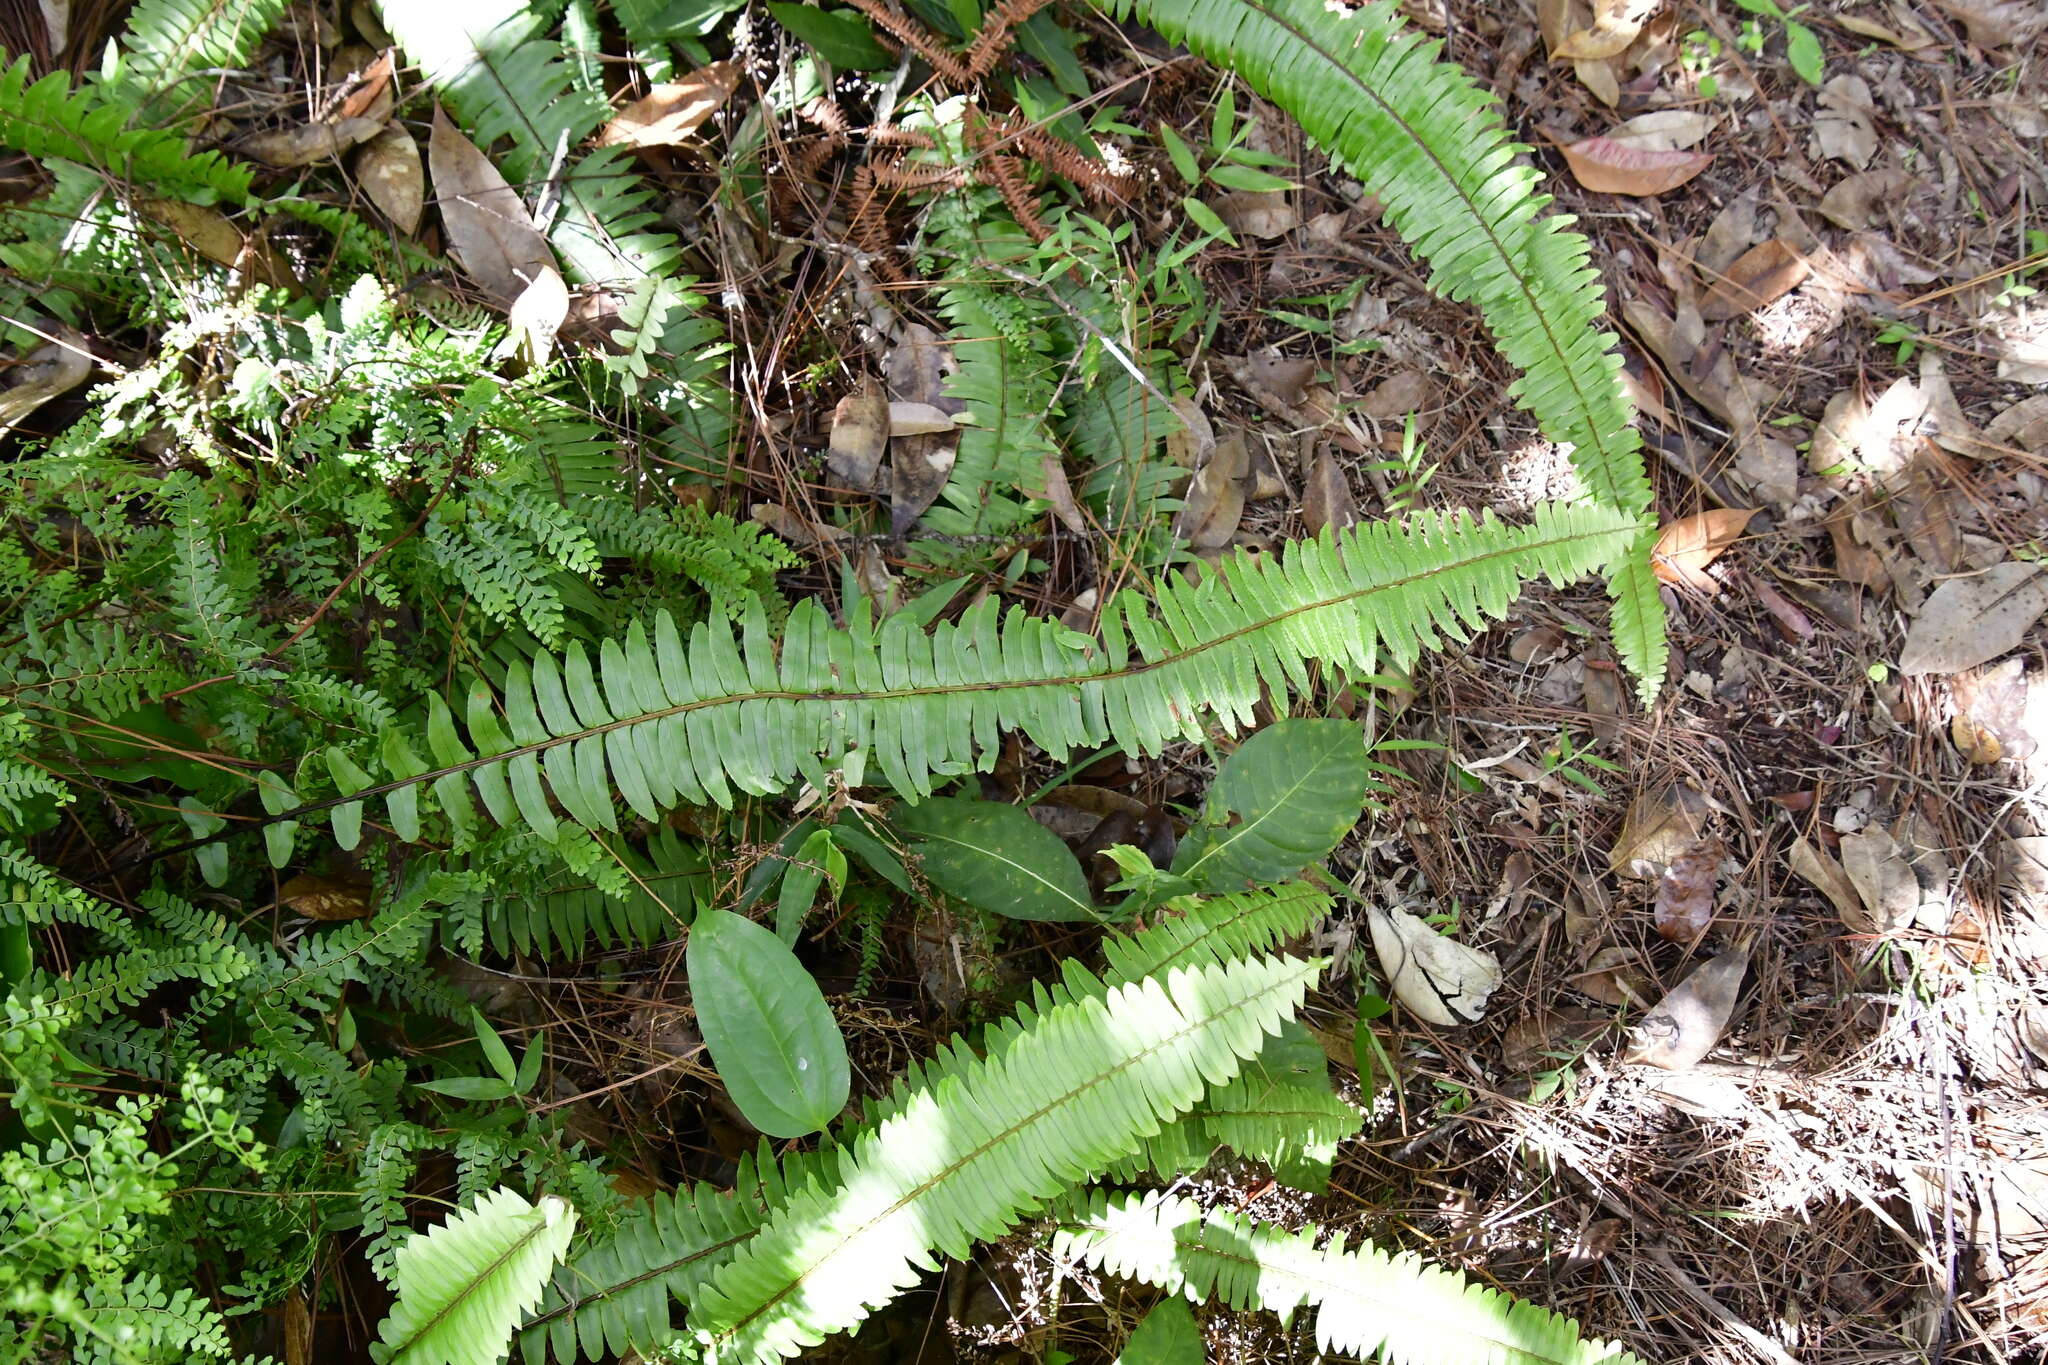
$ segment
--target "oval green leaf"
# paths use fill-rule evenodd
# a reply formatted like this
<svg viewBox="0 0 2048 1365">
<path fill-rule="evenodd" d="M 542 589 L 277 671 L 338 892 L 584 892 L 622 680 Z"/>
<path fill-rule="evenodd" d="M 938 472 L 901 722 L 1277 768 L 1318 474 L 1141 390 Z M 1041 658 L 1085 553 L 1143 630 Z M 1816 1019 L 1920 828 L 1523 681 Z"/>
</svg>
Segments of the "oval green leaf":
<svg viewBox="0 0 2048 1365">
<path fill-rule="evenodd" d="M 915 844 L 925 876 L 939 889 L 977 907 L 1012 918 L 1042 921 L 1099 921 L 1086 879 L 1078 860 L 1062 841 L 1021 807 L 1004 803 L 939 797 L 896 809 L 895 824 Z"/>
<path fill-rule="evenodd" d="M 1134 1330 L 1117 1358 L 1116 1365 L 1202 1365 L 1206 1358 L 1203 1338 L 1186 1301 L 1175 1294 L 1159 1301 Z"/>
<path fill-rule="evenodd" d="M 827 11 L 812 4 L 776 3 L 772 0 L 767 9 L 780 25 L 810 45 L 831 65 L 842 70 L 880 70 L 893 64 L 890 54 L 879 45 L 868 22 L 852 9 Z"/>
<path fill-rule="evenodd" d="M 1329 853 L 1358 820 L 1373 785 L 1370 762 L 1360 730 L 1352 722 L 1331 719 L 1282 721 L 1259 731 L 1226 760 L 1210 790 L 1202 818 L 1181 844 L 1172 869 L 1204 890 L 1236 888 L 1244 882 L 1272 882 L 1288 879 Z"/>
<path fill-rule="evenodd" d="M 775 933 L 727 910 L 701 912 L 691 929 L 687 951 L 687 969 L 700 1030 L 725 1089 L 748 1121 L 770 1137 L 797 1138 L 820 1130 L 844 1108 L 850 1091 L 850 1068 L 844 1039 L 816 981 Z"/>
</svg>

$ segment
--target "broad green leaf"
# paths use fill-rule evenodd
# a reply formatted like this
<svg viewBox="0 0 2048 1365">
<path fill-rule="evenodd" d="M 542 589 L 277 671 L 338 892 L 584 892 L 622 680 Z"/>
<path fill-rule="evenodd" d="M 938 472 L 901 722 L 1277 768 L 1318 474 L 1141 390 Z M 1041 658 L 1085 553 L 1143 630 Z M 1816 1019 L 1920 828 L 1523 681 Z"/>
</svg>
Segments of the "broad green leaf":
<svg viewBox="0 0 2048 1365">
<path fill-rule="evenodd" d="M 1192 150 L 1169 124 L 1162 122 L 1159 126 L 1159 136 L 1177 173 L 1190 188 L 1200 183 L 1201 175 L 1199 165 Z"/>
<path fill-rule="evenodd" d="M 809 834 L 785 873 L 779 891 L 775 933 L 786 944 L 794 948 L 805 917 L 813 905 L 820 885 L 829 882 L 835 896 L 844 888 L 847 866 L 845 854 L 838 848 L 833 829 L 819 829 Z"/>
<path fill-rule="evenodd" d="M 1795 72 L 1808 84 L 1818 86 L 1822 85 L 1825 72 L 1825 57 L 1818 37 L 1809 27 L 1796 22 L 1787 22 L 1786 27 L 1788 61 Z"/>
<path fill-rule="evenodd" d="M 396 1252 L 393 1269 L 397 1298 L 369 1352 L 378 1365 L 492 1365 L 504 1359 L 514 1328 L 537 1305 L 552 1270 L 565 1253 L 575 1230 L 575 1211 L 563 1200 L 549 1196 L 532 1205 L 513 1190 L 499 1189 L 481 1196 L 473 1208 L 457 1213 L 443 1225 L 406 1241 Z"/>
<path fill-rule="evenodd" d="M 1371 766 L 1360 731 L 1350 721 L 1333 720 L 1285 720 L 1260 731 L 1228 758 L 1210 789 L 1203 817 L 1181 845 L 1172 869 L 1203 889 L 1231 889 L 1246 881 L 1282 881 L 1325 856 L 1356 823 L 1372 786 Z"/>
<path fill-rule="evenodd" d="M 1161 1300 L 1146 1316 L 1132 1333 L 1116 1360 L 1116 1365 L 1202 1365 L 1206 1358 L 1202 1335 L 1187 1301 L 1175 1295 Z"/>
<path fill-rule="evenodd" d="M 1085 873 L 1068 846 L 1021 807 L 997 802 L 943 798 L 897 808 L 895 823 L 916 845 L 926 877 L 943 891 L 980 908 L 1013 918 L 1046 921 L 1094 921 L 1100 918 L 1094 908 Z"/>
<path fill-rule="evenodd" d="M 482 1102 L 500 1100 L 510 1097 L 515 1091 L 508 1081 L 496 1077 L 466 1076 L 445 1078 L 416 1082 L 414 1087 L 466 1101 Z"/>
<path fill-rule="evenodd" d="M 779 24 L 812 47 L 832 66 L 848 70 L 878 70 L 890 66 L 893 60 L 875 39 L 868 21 L 850 9 L 827 11 L 810 4 L 778 3 L 771 0 L 767 8 Z"/>
<path fill-rule="evenodd" d="M 1295 182 L 1251 167 L 1231 162 L 1223 162 L 1211 167 L 1207 178 L 1214 184 L 1233 190 L 1251 192 L 1266 192 L 1291 190 L 1297 187 Z"/>
<path fill-rule="evenodd" d="M 795 1138 L 820 1130 L 844 1108 L 850 1089 L 850 1068 L 844 1040 L 814 978 L 775 933 L 729 911 L 711 910 L 699 915 L 692 927 L 687 952 L 688 974 L 701 1032 L 728 1093 L 750 1123 L 772 1137 Z"/>
</svg>

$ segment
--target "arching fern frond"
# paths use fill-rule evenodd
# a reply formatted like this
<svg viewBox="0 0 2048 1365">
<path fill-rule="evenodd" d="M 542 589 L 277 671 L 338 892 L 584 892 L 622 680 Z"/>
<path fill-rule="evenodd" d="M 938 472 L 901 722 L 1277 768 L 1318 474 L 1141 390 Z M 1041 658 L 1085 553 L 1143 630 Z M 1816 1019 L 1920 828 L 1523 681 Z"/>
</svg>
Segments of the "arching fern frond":
<svg viewBox="0 0 2048 1365">
<path fill-rule="evenodd" d="M 1391 1365 L 1435 1365 L 1439 1362 L 1485 1362 L 1489 1365 L 1642 1365 L 1618 1345 L 1580 1338 L 1575 1322 L 1534 1304 L 1520 1301 L 1406 1254 L 1391 1255 L 1366 1243 L 1347 1249 L 1341 1236 L 1321 1242 L 1314 1228 L 1293 1234 L 1220 1207 L 1205 1214 L 1195 1203 L 1174 1196 L 1097 1193 L 1057 1223 L 1054 1256 L 1159 1286 L 1199 1303 L 1215 1298 L 1241 1311 L 1266 1310 L 1287 1319 L 1304 1304 L 1317 1307 L 1316 1338 L 1320 1350 L 1384 1359 Z"/>
<path fill-rule="evenodd" d="M 485 899 L 482 923 L 493 949 L 501 954 L 534 954 L 544 958 L 572 958 L 581 954 L 592 936 L 602 948 L 645 947 L 677 936 L 692 918 L 698 901 L 710 894 L 708 865 L 701 849 L 658 825 L 642 852 L 616 846 L 613 850 L 628 873 L 628 892 L 621 899 L 588 879 L 561 878 L 529 887 L 499 882 L 502 893 Z"/>
<path fill-rule="evenodd" d="M 938 1253 L 964 1260 L 974 1242 L 999 1236 L 1041 1202 L 1104 1169 L 1256 1054 L 1267 1034 L 1295 1009 L 1320 965 L 1280 957 L 1170 973 L 1022 1018 L 1023 1037 L 986 1059 L 958 1059 L 929 1091 L 914 1096 L 901 1112 L 835 1154 L 828 1181 L 806 1185 L 698 1294 L 689 1317 L 709 1360 L 735 1362 L 788 1357 L 859 1321 L 917 1279 Z"/>
<path fill-rule="evenodd" d="M 500 1188 L 429 1233 L 413 1237 L 397 1250 L 394 1267 L 398 1298 L 370 1350 L 377 1365 L 495 1365 L 519 1320 L 536 1305 L 549 1275 L 566 1250 L 575 1226 L 575 1213 L 565 1201 L 548 1196 L 533 1206 L 514 1191 Z"/>
<path fill-rule="evenodd" d="M 561 817 L 591 829 L 616 829 L 613 791 L 646 819 L 679 802 L 730 804 L 734 790 L 767 796 L 801 775 L 823 790 L 830 766 L 862 762 L 907 796 L 930 794 L 935 778 L 993 762 L 1002 730 L 1019 730 L 1054 756 L 1113 741 L 1147 754 L 1216 724 L 1230 730 L 1249 724 L 1264 689 L 1283 696 L 1309 690 L 1309 661 L 1366 674 L 1409 665 L 1423 652 L 1502 616 L 1527 578 L 1567 582 L 1616 557 L 1636 534 L 1634 518 L 1608 508 L 1545 506 L 1528 526 L 1427 514 L 1403 526 L 1364 524 L 1336 539 L 1295 543 L 1282 561 L 1237 554 L 1195 586 L 1176 575 L 1118 594 L 1104 609 L 1100 641 L 988 601 L 928 634 L 907 614 L 837 629 L 813 601 L 792 610 L 778 648 L 762 614 L 693 626 L 687 642 L 667 615 L 603 644 L 595 663 L 580 646 L 509 667 L 501 695 L 473 684 L 463 726 L 433 697 L 423 748 L 393 730 L 378 765 L 328 803 L 346 833 L 367 797 L 386 796 L 398 829 L 416 828 L 423 785 L 460 829 L 475 819 L 472 789 L 492 819 L 555 838 Z M 312 806 L 273 817 L 302 818 Z"/>
<path fill-rule="evenodd" d="M 1293 115 L 1313 141 L 1379 198 L 1392 225 L 1430 265 L 1432 285 L 1447 297 L 1476 304 L 1520 378 L 1511 391 L 1551 440 L 1571 444 L 1573 462 L 1590 494 L 1606 506 L 1640 516 L 1652 501 L 1610 331 L 1601 326 L 1605 300 L 1585 241 L 1562 215 L 1541 216 L 1550 199 L 1538 190 L 1538 172 L 1514 160 L 1523 149 L 1508 138 L 1497 103 L 1454 65 L 1439 59 L 1441 45 L 1406 27 L 1394 2 L 1378 0 L 1350 10 L 1318 0 L 1096 0 L 1110 14 L 1138 19 L 1204 58 L 1238 73 L 1254 89 Z M 1617 604 L 1612 634 L 1647 695 L 1662 678 L 1664 659 L 1663 609 L 1648 569 L 1648 543 L 1640 538 L 1614 559 L 1609 585 Z"/>
</svg>

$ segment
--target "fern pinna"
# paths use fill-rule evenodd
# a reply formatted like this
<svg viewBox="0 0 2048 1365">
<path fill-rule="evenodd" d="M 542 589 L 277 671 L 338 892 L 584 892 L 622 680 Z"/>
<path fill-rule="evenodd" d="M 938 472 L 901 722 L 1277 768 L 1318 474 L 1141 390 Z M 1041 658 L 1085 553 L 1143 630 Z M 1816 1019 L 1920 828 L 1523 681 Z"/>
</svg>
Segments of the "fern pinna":
<svg viewBox="0 0 2048 1365">
<path fill-rule="evenodd" d="M 869 770 L 911 797 L 932 792 L 934 779 L 992 763 L 1001 731 L 1019 730 L 1053 755 L 1116 741 L 1147 754 L 1172 741 L 1248 724 L 1264 687 L 1284 695 L 1308 690 L 1310 661 L 1368 674 L 1410 664 L 1423 652 L 1502 616 L 1528 578 L 1568 582 L 1621 555 L 1637 535 L 1634 517 L 1595 505 L 1542 507 L 1529 525 L 1424 514 L 1403 525 L 1365 524 L 1335 538 L 1294 544 L 1283 559 L 1236 555 L 1196 586 L 1173 574 L 1110 599 L 1098 640 L 987 601 L 927 634 L 907 613 L 836 629 L 816 602 L 799 603 L 777 641 L 759 610 L 734 625 L 707 620 L 683 634 L 665 614 L 602 643 L 595 662 L 581 646 L 512 663 L 498 693 L 477 680 L 467 694 L 462 725 L 436 695 L 422 735 L 387 729 L 375 754 L 329 753 L 338 795 L 272 816 L 295 819 L 325 808 L 344 847 L 359 839 L 365 799 L 381 796 L 401 837 L 415 837 L 430 793 L 458 834 L 476 832 L 478 807 L 494 821 L 554 838 L 566 820 L 590 830 L 617 830 L 614 792 L 646 819 L 680 802 L 730 804 L 736 793 L 771 796 L 800 776 L 824 790 L 835 767 L 855 786 Z"/>
</svg>

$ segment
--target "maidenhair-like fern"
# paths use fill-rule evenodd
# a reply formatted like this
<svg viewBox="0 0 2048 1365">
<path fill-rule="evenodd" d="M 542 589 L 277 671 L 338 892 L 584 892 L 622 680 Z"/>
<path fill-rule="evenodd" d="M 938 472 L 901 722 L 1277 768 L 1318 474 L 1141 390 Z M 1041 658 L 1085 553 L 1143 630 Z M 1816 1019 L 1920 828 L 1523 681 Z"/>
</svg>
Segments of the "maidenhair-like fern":
<svg viewBox="0 0 2048 1365">
<path fill-rule="evenodd" d="M 1442 46 L 1408 27 L 1392 0 L 1379 0 L 1351 9 L 1317 0 L 1095 0 L 1116 17 L 1134 17 L 1243 79 L 1296 118 L 1312 140 L 1380 199 L 1393 226 L 1431 264 L 1433 285 L 1447 297 L 1476 303 L 1504 353 L 1523 373 L 1511 392 L 1552 440 L 1571 445 L 1573 463 L 1593 499 L 1640 518 L 1652 501 L 1611 332 L 1600 326 L 1605 301 L 1586 241 L 1563 216 L 1540 216 L 1550 199 L 1538 191 L 1539 172 L 1515 160 L 1524 149 L 1508 139 L 1497 103 L 1455 66 L 1438 58 Z M 1609 561 L 1615 644 L 1649 697 L 1663 677 L 1665 652 L 1662 605 L 1649 566 L 1650 535 L 1645 530 Z"/>
<path fill-rule="evenodd" d="M 1391 1255 L 1368 1244 L 1347 1248 L 1340 1236 L 1323 1241 L 1314 1229 L 1291 1233 L 1220 1207 L 1206 1212 L 1185 1198 L 1158 1194 L 1120 1195 L 1098 1192 L 1060 1220 L 1054 1242 L 1055 1257 L 1154 1284 L 1199 1303 L 1214 1299 L 1240 1310 L 1266 1310 L 1287 1319 L 1303 1305 L 1315 1306 L 1318 1348 L 1358 1356 L 1377 1356 L 1393 1365 L 1433 1365 L 1448 1361 L 1512 1365 L 1641 1365 L 1637 1358 L 1611 1343 L 1583 1340 L 1571 1319 L 1467 1281 L 1460 1275 L 1406 1255 Z"/>
<path fill-rule="evenodd" d="M 927 635 L 907 613 L 836 629 L 814 601 L 792 610 L 779 646 L 759 611 L 737 625 L 699 623 L 686 640 L 667 615 L 603 644 L 596 662 L 579 646 L 509 667 L 501 695 L 474 683 L 462 726 L 436 696 L 422 741 L 387 731 L 376 774 L 347 759 L 335 767 L 340 796 L 277 817 L 328 807 L 344 845 L 354 844 L 366 797 L 383 796 L 399 831 L 418 829 L 424 784 L 458 831 L 474 828 L 477 796 L 491 819 L 554 837 L 566 817 L 591 830 L 616 830 L 614 791 L 646 819 L 679 802 L 730 804 L 734 793 L 775 794 L 800 775 L 824 790 L 831 767 L 877 771 L 900 793 L 929 794 L 934 778 L 993 761 L 1002 730 L 1020 730 L 1052 755 L 1116 741 L 1145 754 L 1216 725 L 1246 726 L 1263 692 L 1306 692 L 1310 660 L 1367 674 L 1410 665 L 1422 652 L 1501 616 L 1528 578 L 1567 582 L 1617 557 L 1636 536 L 1635 518 L 1608 508 L 1544 506 L 1528 526 L 1426 514 L 1403 526 L 1364 524 L 1336 539 L 1295 543 L 1283 560 L 1236 555 L 1196 586 L 1172 575 L 1107 603 L 1100 641 L 987 601 Z"/>
</svg>

